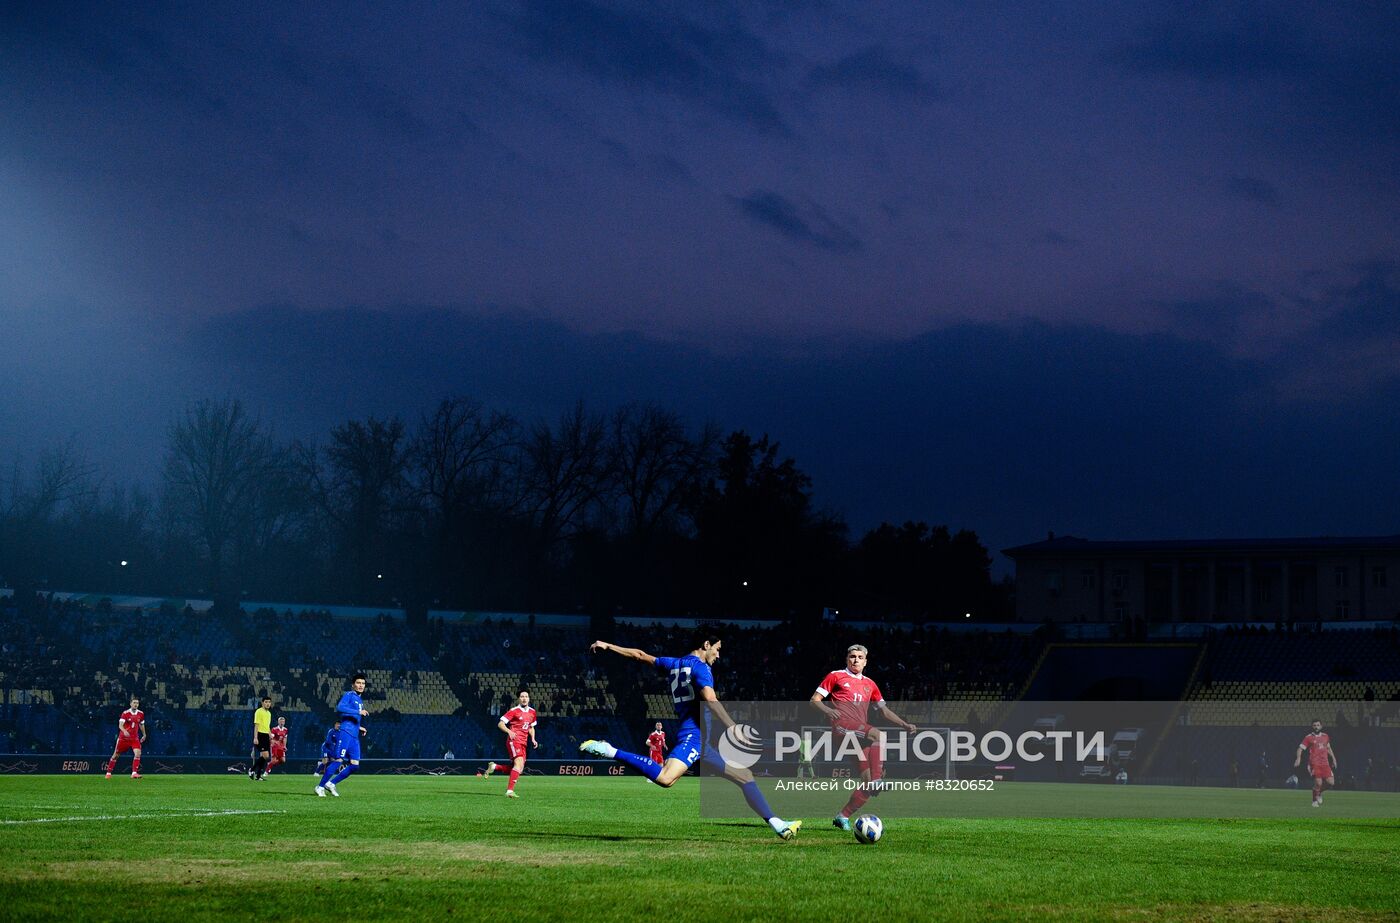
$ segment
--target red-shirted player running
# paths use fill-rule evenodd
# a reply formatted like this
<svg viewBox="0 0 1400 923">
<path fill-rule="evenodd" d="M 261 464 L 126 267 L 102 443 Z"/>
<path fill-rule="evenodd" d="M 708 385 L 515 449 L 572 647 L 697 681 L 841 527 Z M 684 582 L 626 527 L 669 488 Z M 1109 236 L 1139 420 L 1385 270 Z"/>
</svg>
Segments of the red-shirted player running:
<svg viewBox="0 0 1400 923">
<path fill-rule="evenodd" d="M 654 730 L 648 736 L 646 742 L 648 747 L 650 760 L 659 764 L 664 764 L 665 760 L 664 754 L 666 743 L 666 736 L 661 722 L 656 722 Z"/>
<path fill-rule="evenodd" d="M 1336 759 L 1330 741 L 1330 736 L 1322 731 L 1322 721 L 1313 721 L 1311 727 L 1311 732 L 1304 737 L 1297 750 L 1295 757 L 1294 768 L 1298 767 L 1306 750 L 1309 760 L 1309 772 L 1313 779 L 1313 792 L 1312 807 L 1320 807 L 1322 803 L 1322 794 L 1324 787 L 1333 787 L 1335 783 L 1335 775 Z"/>
<path fill-rule="evenodd" d="M 530 693 L 522 690 L 519 694 L 518 704 L 503 714 L 497 726 L 507 735 L 509 755 L 512 759 L 512 766 L 490 762 L 485 769 L 486 777 L 497 771 L 510 772 L 506 796 L 512 798 L 519 797 L 514 790 L 517 781 L 525 766 L 528 743 L 538 749 L 536 737 L 537 711 L 529 705 Z"/>
<path fill-rule="evenodd" d="M 276 726 L 271 729 L 270 734 L 271 739 L 270 760 L 263 776 L 270 775 L 273 768 L 286 762 L 287 745 L 289 733 L 285 717 L 279 717 Z"/>
<path fill-rule="evenodd" d="M 120 753 L 131 750 L 133 755 L 131 778 L 136 780 L 142 778 L 139 772 L 143 744 L 147 735 L 143 713 L 140 708 L 140 699 L 132 696 L 128 709 L 121 714 L 118 724 L 118 734 L 113 753 L 106 766 L 105 778 L 110 779 L 114 770 Z"/>
<path fill-rule="evenodd" d="M 851 830 L 850 816 L 879 790 L 879 783 L 883 776 L 883 732 L 868 722 L 868 709 L 873 704 L 889 721 L 909 732 L 917 729 L 888 708 L 876 683 L 862 674 L 868 660 L 868 648 L 856 643 L 848 648 L 846 654 L 846 669 L 831 672 L 822 681 L 809 700 L 830 719 L 837 748 L 842 735 L 853 735 L 862 742 L 859 765 L 863 784 L 854 791 L 846 805 L 833 820 L 833 825 L 844 830 Z"/>
</svg>

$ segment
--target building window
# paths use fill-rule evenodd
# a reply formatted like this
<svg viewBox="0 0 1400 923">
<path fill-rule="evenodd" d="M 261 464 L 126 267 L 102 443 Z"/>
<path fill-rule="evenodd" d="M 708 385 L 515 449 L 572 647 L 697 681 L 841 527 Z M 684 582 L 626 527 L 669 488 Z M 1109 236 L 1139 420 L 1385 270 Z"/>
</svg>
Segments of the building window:
<svg viewBox="0 0 1400 923">
<path fill-rule="evenodd" d="M 1128 606 L 1124 603 L 1115 603 L 1113 610 L 1115 620 L 1122 622 L 1128 620 Z"/>
<path fill-rule="evenodd" d="M 1256 581 L 1256 600 L 1261 603 L 1269 604 L 1272 600 L 1272 581 L 1266 578 L 1261 578 Z"/>
<path fill-rule="evenodd" d="M 1338 619 L 1350 619 L 1350 604 L 1349 600 L 1342 599 L 1335 602 L 1335 617 Z"/>
<path fill-rule="evenodd" d="M 1371 586 L 1377 588 L 1386 588 L 1388 585 L 1387 568 L 1384 566 L 1374 566 L 1371 570 Z"/>
<path fill-rule="evenodd" d="M 1334 586 L 1338 588 L 1347 588 L 1349 581 L 1349 568 L 1345 566 L 1338 566 L 1334 568 Z"/>
<path fill-rule="evenodd" d="M 1097 576 L 1095 570 L 1081 570 L 1081 588 L 1085 590 L 1095 590 L 1097 582 Z"/>
<path fill-rule="evenodd" d="M 1125 569 L 1114 569 L 1112 576 L 1112 589 L 1116 592 L 1123 592 L 1126 588 L 1128 573 Z"/>
<path fill-rule="evenodd" d="M 1046 576 L 1046 586 L 1050 599 L 1057 600 L 1060 596 L 1063 583 L 1061 571 L 1049 571 Z"/>
</svg>

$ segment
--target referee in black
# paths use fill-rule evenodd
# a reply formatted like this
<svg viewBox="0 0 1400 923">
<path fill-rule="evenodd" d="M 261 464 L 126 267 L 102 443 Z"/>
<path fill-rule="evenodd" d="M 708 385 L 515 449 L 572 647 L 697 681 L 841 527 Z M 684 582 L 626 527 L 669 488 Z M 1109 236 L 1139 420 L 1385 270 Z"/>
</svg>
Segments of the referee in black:
<svg viewBox="0 0 1400 923">
<path fill-rule="evenodd" d="M 271 712 L 272 700 L 270 696 L 264 696 L 261 700 L 261 706 L 255 711 L 253 720 L 254 730 L 254 747 L 258 755 L 252 768 L 249 772 L 250 780 L 261 781 L 269 762 L 271 741 L 270 735 L 272 716 Z"/>
</svg>

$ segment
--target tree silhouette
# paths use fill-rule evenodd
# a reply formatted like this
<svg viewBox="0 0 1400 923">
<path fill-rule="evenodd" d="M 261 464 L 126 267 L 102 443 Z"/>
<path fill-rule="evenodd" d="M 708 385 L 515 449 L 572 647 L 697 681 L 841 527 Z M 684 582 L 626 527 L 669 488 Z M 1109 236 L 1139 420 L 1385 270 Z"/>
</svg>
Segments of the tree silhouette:
<svg viewBox="0 0 1400 923">
<path fill-rule="evenodd" d="M 189 529 L 198 541 L 206 560 L 209 589 L 216 601 L 227 605 L 236 594 L 228 584 L 227 553 L 240 540 L 249 541 L 274 509 L 267 492 L 287 475 L 288 454 L 276 446 L 270 433 L 248 414 L 239 400 L 216 401 L 205 399 L 194 404 L 169 428 L 169 445 L 162 470 L 166 498 L 175 521 Z"/>
</svg>

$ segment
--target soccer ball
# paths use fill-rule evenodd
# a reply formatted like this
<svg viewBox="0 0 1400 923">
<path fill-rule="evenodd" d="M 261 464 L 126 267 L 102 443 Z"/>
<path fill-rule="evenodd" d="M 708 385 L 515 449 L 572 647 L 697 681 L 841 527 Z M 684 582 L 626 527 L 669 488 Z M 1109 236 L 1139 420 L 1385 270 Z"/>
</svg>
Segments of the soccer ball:
<svg viewBox="0 0 1400 923">
<path fill-rule="evenodd" d="M 865 814 L 857 817 L 853 825 L 854 836 L 860 844 L 873 844 L 879 841 L 883 832 L 883 823 L 879 817 L 869 814 Z"/>
</svg>

